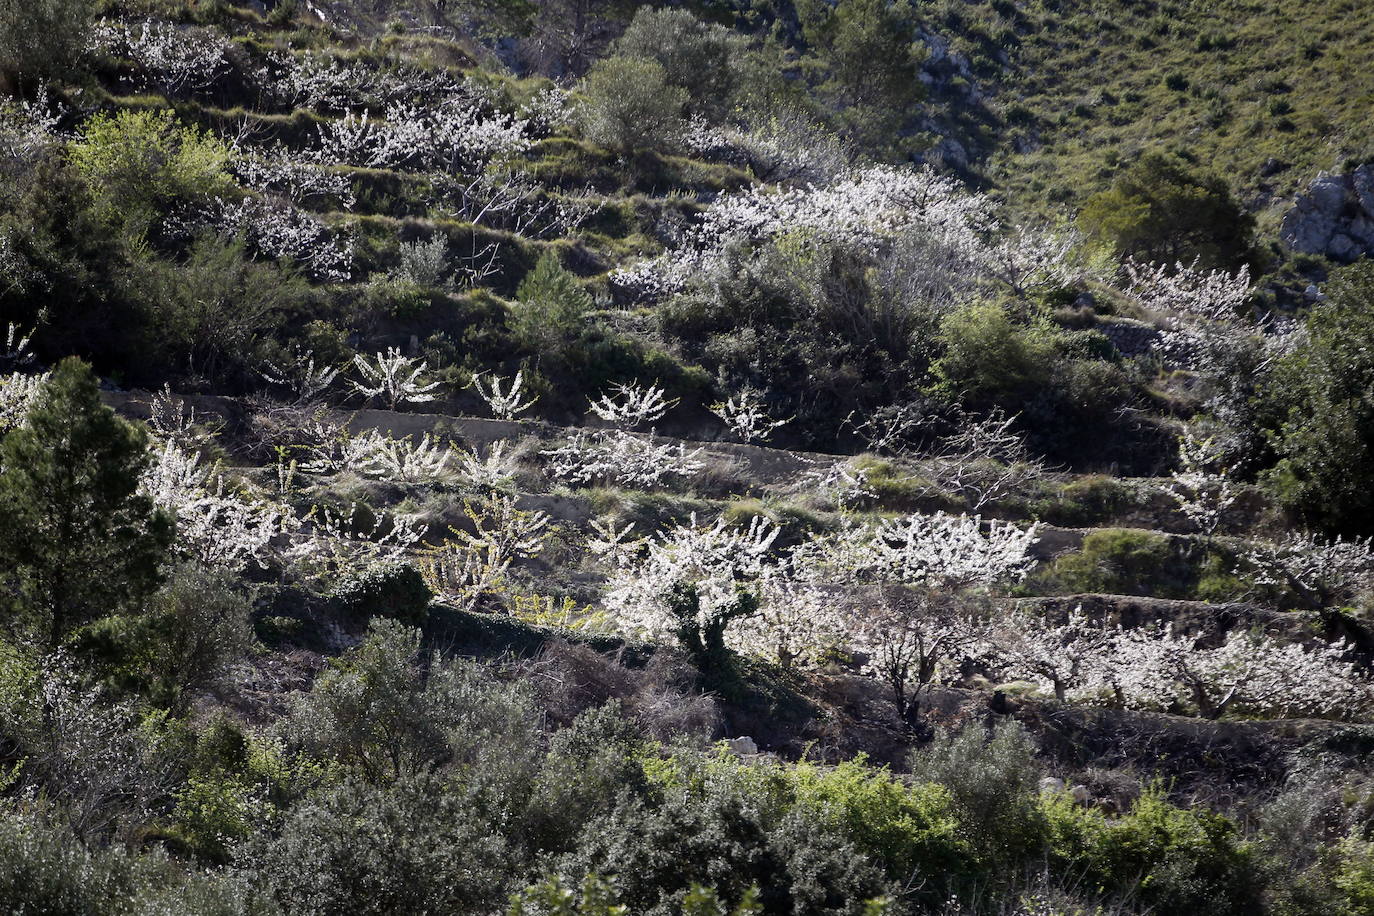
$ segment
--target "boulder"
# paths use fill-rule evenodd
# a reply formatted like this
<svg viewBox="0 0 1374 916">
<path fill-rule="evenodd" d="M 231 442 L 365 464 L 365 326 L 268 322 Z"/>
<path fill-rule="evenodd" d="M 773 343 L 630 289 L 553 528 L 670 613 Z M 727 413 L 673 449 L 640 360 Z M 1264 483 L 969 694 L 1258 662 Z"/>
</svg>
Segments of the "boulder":
<svg viewBox="0 0 1374 916">
<path fill-rule="evenodd" d="M 1053 794 L 1063 792 L 1065 788 L 1065 783 L 1061 778 L 1047 776 L 1039 780 L 1039 790 L 1041 794 Z"/>
<path fill-rule="evenodd" d="M 1280 229 L 1280 237 L 1295 251 L 1325 256 L 1341 262 L 1353 261 L 1362 256 L 1374 255 L 1374 162 L 1340 175 L 1321 175 L 1313 181 L 1284 217 Z"/>
<path fill-rule="evenodd" d="M 750 756 L 758 754 L 759 750 L 755 741 L 749 736 L 743 736 L 734 738 L 727 739 L 726 744 L 729 751 L 739 756 Z"/>
</svg>

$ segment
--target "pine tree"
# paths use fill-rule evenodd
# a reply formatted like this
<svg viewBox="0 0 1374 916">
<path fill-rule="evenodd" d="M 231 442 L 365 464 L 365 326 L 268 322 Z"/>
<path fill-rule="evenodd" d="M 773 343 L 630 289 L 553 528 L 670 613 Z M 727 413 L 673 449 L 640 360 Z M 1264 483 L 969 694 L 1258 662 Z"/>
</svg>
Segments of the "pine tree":
<svg viewBox="0 0 1374 916">
<path fill-rule="evenodd" d="M 11 635 L 31 642 L 42 651 L 51 650 L 79 626 L 134 605 L 160 585 L 159 567 L 173 536 L 172 520 L 138 492 L 139 476 L 147 461 L 146 435 L 101 403 L 95 378 L 87 364 L 71 357 L 58 365 L 25 426 L 8 434 L 0 445 L 0 614 Z"/>
<path fill-rule="evenodd" d="M 541 257 L 534 268 L 521 283 L 517 291 L 517 302 L 511 317 L 512 328 L 522 345 L 536 354 L 547 357 L 561 357 L 570 344 L 575 341 L 585 328 L 585 316 L 594 307 L 590 295 L 578 284 L 577 279 L 571 272 L 562 267 L 556 254 L 550 251 Z"/>
</svg>

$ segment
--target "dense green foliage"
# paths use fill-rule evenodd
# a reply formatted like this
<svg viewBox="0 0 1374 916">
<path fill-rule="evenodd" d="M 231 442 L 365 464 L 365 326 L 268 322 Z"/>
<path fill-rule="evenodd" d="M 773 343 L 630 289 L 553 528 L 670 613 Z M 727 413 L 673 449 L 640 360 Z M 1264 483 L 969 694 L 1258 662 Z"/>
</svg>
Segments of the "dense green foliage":
<svg viewBox="0 0 1374 916">
<path fill-rule="evenodd" d="M 1204 267 L 1234 268 L 1246 260 L 1250 252 L 1253 217 L 1241 210 L 1222 178 L 1197 174 L 1182 162 L 1149 152 L 1118 177 L 1111 189 L 1087 199 L 1077 221 L 1089 236 L 1110 246 L 1116 255 L 1146 262 L 1172 264 L 1196 257 Z"/>
<path fill-rule="evenodd" d="M 1351 533 L 1370 533 L 1374 497 L 1368 484 L 1374 479 L 1374 364 L 1374 265 L 1366 261 L 1341 270 L 1329 288 L 1327 299 L 1314 307 L 1308 322 L 1308 339 L 1279 362 L 1265 396 L 1270 418 L 1272 446 L 1281 458 L 1269 475 L 1278 494 L 1289 507 L 1313 520 Z"/>
<path fill-rule="evenodd" d="M 8 433 L 0 445 L 0 561 L 5 583 L 5 618 L 13 638 L 30 639 L 46 650 L 56 646 L 80 626 L 141 601 L 161 582 L 160 565 L 171 542 L 171 521 L 138 491 L 139 474 L 147 463 L 144 434 L 100 402 L 96 380 L 88 366 L 73 358 L 60 363 L 44 387 L 43 401 L 30 413 L 26 427 Z"/>
<path fill-rule="evenodd" d="M 34 82 L 41 78 L 59 74 L 74 63 L 83 51 L 93 18 L 94 4 L 89 0 L 4 0 L 0 5 L 0 71 Z"/>
</svg>

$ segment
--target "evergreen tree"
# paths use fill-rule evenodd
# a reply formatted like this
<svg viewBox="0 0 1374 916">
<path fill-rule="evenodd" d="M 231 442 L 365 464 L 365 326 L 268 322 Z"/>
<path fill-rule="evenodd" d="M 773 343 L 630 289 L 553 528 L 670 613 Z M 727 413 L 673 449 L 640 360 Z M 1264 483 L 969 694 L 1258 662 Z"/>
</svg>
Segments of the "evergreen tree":
<svg viewBox="0 0 1374 916">
<path fill-rule="evenodd" d="M 160 583 L 159 567 L 173 536 L 172 521 L 137 490 L 147 459 L 145 434 L 101 403 L 95 378 L 87 364 L 71 357 L 58 365 L 25 426 L 10 432 L 0 444 L 0 609 L 9 632 L 49 651 L 79 626 L 132 605 L 151 594 Z"/>
<path fill-rule="evenodd" d="M 1157 153 L 1147 153 L 1117 179 L 1112 188 L 1088 198 L 1079 216 L 1080 227 L 1091 237 L 1112 247 L 1118 256 L 1171 265 L 1197 256 L 1203 269 L 1237 268 L 1252 256 L 1253 217 L 1241 208 L 1223 178 L 1193 170 L 1181 159 Z"/>
<path fill-rule="evenodd" d="M 534 353 L 548 357 L 563 357 L 569 345 L 577 340 L 584 328 L 585 315 L 594 307 L 590 295 L 579 285 L 575 276 L 562 267 L 556 254 L 549 251 L 543 255 L 517 289 L 517 304 L 512 314 L 512 328 L 522 345 Z"/>
<path fill-rule="evenodd" d="M 1336 271 L 1326 289 L 1327 299 L 1311 310 L 1305 342 L 1279 360 L 1263 391 L 1259 406 L 1266 412 L 1269 439 L 1281 460 L 1265 475 L 1271 490 L 1287 508 L 1307 520 L 1343 534 L 1366 535 L 1374 533 L 1374 361 L 1374 263 L 1364 260 Z"/>
</svg>

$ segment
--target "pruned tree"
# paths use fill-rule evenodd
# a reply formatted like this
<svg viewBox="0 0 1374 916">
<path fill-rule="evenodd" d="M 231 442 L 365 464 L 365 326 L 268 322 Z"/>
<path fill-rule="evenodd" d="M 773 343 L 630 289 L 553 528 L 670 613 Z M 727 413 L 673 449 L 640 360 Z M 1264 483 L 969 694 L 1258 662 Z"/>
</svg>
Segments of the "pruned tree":
<svg viewBox="0 0 1374 916">
<path fill-rule="evenodd" d="M 863 600 L 851 610 L 849 644 L 863 657 L 863 670 L 883 681 L 889 689 L 899 716 L 909 721 L 919 720 L 922 697 L 935 687 L 957 677 L 959 662 L 980 655 L 985 639 L 985 625 L 957 595 L 930 589 L 901 589 L 882 587 L 868 600 Z"/>
<path fill-rule="evenodd" d="M 391 409 L 403 404 L 423 403 L 437 400 L 439 395 L 434 392 L 440 382 L 427 380 L 428 365 L 426 361 L 403 356 L 398 347 L 391 347 L 384 353 L 378 353 L 370 359 L 360 354 L 355 356 L 354 362 L 363 380 L 353 382 L 354 388 L 366 397 L 382 397 Z"/>
<path fill-rule="evenodd" d="M 493 373 L 485 384 L 480 373 L 474 374 L 471 385 L 487 405 L 497 419 L 511 420 L 528 410 L 538 401 L 538 394 L 525 400 L 522 391 L 524 371 L 520 370 L 510 379 L 506 391 L 502 391 L 503 378 Z"/>
</svg>

